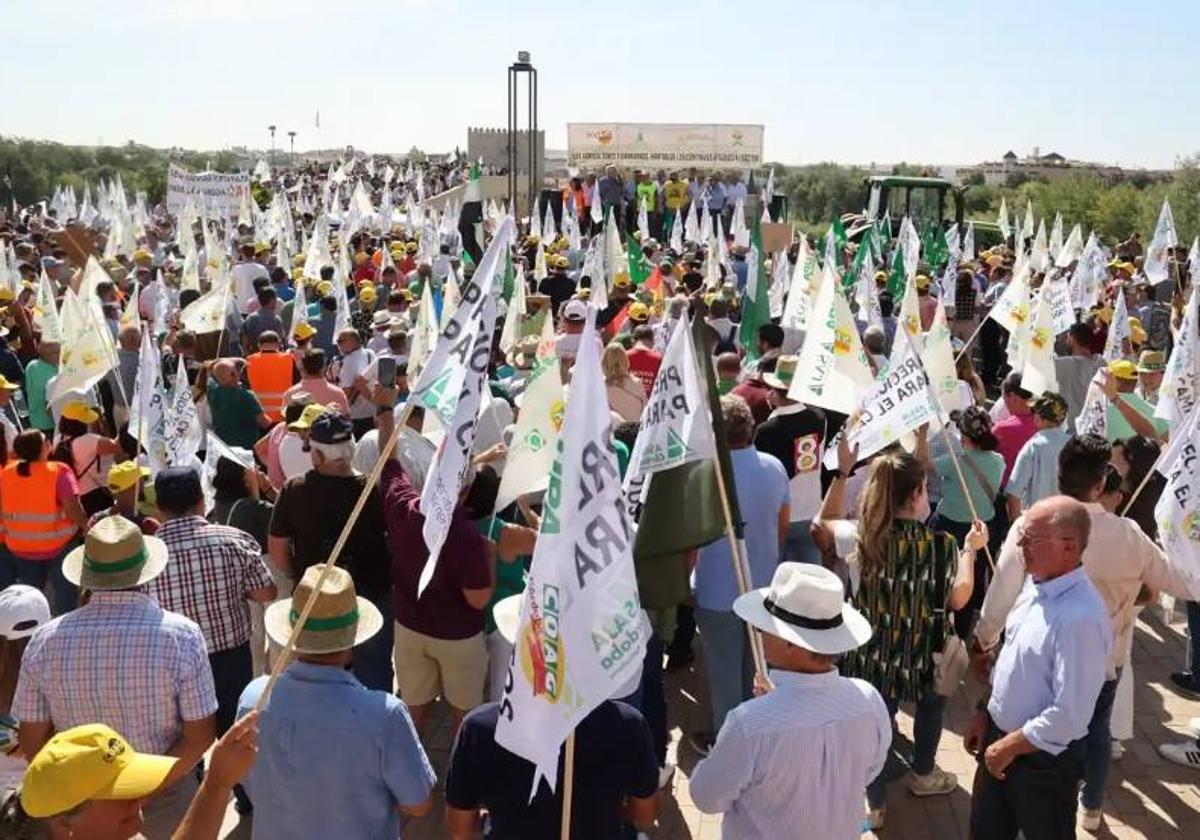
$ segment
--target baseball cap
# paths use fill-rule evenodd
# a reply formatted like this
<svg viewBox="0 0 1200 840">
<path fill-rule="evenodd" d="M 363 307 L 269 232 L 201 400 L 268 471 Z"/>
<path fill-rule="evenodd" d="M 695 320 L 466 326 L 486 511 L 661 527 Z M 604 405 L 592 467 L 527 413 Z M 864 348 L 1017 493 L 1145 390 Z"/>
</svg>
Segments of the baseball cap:
<svg viewBox="0 0 1200 840">
<path fill-rule="evenodd" d="M 563 318 L 574 321 L 585 320 L 586 316 L 586 305 L 583 301 L 577 300 L 569 300 L 565 305 L 563 311 Z"/>
<path fill-rule="evenodd" d="M 293 330 L 294 337 L 299 340 L 304 340 L 309 338 L 316 334 L 317 330 L 305 321 L 300 321 Z"/>
<path fill-rule="evenodd" d="M 313 421 L 310 429 L 309 440 L 321 444 L 333 444 L 344 443 L 352 440 L 352 426 L 350 421 L 337 412 L 327 410 Z"/>
<path fill-rule="evenodd" d="M 639 323 L 645 323 L 649 318 L 649 309 L 644 303 L 636 302 L 631 305 L 629 309 L 628 316 L 631 321 Z"/>
<path fill-rule="evenodd" d="M 202 500 L 203 494 L 199 472 L 191 467 L 170 467 L 159 472 L 154 481 L 157 504 L 161 507 L 173 511 L 184 511 Z"/>
<path fill-rule="evenodd" d="M 35 818 L 46 818 L 71 810 L 90 800 L 127 800 L 144 798 L 159 788 L 178 759 L 172 757 L 138 753 L 117 732 L 102 724 L 88 724 L 63 731 L 52 737 L 33 759 L 25 773 L 21 788 L 21 806 L 28 815 Z"/>
<path fill-rule="evenodd" d="M 1137 374 L 1136 366 L 1132 361 L 1121 359 L 1109 364 L 1107 369 L 1111 374 L 1119 379 L 1132 380 L 1137 380 Z"/>
<path fill-rule="evenodd" d="M 115 493 L 122 492 L 134 486 L 139 478 L 148 478 L 151 474 L 149 468 L 141 467 L 133 461 L 125 461 L 114 465 L 108 470 L 107 483 L 108 489 Z"/>
<path fill-rule="evenodd" d="M 96 422 L 99 418 L 99 413 L 82 401 L 70 401 L 64 405 L 61 417 L 86 424 L 90 424 Z"/>
<path fill-rule="evenodd" d="M 294 422 L 288 424 L 288 428 L 293 431 L 298 431 L 310 429 L 314 421 L 328 411 L 327 407 L 321 404 L 310 404 L 305 406 L 303 411 L 298 419 Z"/>
<path fill-rule="evenodd" d="M 17 639 L 29 637 L 39 627 L 50 621 L 51 617 L 48 601 L 43 593 L 34 587 L 22 584 L 13 584 L 0 591 L 0 637 L 7 639 Z"/>
</svg>

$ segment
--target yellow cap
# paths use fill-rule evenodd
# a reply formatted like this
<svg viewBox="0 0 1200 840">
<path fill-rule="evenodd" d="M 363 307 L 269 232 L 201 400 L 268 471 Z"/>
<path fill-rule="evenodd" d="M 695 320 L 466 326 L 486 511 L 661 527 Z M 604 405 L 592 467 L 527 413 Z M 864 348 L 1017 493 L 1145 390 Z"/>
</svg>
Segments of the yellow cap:
<svg viewBox="0 0 1200 840">
<path fill-rule="evenodd" d="M 631 282 L 630 276 L 624 273 L 614 274 L 613 285 L 616 288 L 630 288 Z"/>
<path fill-rule="evenodd" d="M 408 253 L 414 253 L 418 250 L 418 246 L 416 242 L 410 242 L 406 244 L 405 248 Z"/>
<path fill-rule="evenodd" d="M 24 774 L 21 790 L 21 806 L 28 815 L 35 818 L 46 818 L 69 811 L 90 800 L 132 800 L 145 798 L 159 788 L 177 761 L 174 757 L 138 753 L 116 732 L 103 724 L 87 724 L 55 734 L 36 755 Z"/>
<path fill-rule="evenodd" d="M 1130 380 L 1137 380 L 1137 374 L 1136 365 L 1131 361 L 1122 359 L 1110 363 L 1107 368 L 1110 373 L 1119 379 Z"/>
<path fill-rule="evenodd" d="M 125 461 L 113 465 L 109 470 L 107 480 L 108 489 L 114 493 L 118 493 L 132 488 L 136 483 L 139 477 L 143 479 L 148 478 L 151 474 L 149 468 L 141 467 L 132 461 Z"/>
<path fill-rule="evenodd" d="M 12 302 L 15 298 L 15 294 L 13 290 L 6 286 L 0 286 L 0 302 Z"/>
<path fill-rule="evenodd" d="M 72 420 L 86 424 L 90 424 L 96 422 L 100 416 L 96 410 L 81 401 L 71 401 L 64 405 L 61 413 L 63 418 Z"/>
<path fill-rule="evenodd" d="M 293 281 L 297 281 L 298 282 L 304 280 L 304 271 L 302 267 L 298 267 L 293 269 L 291 276 Z"/>
<path fill-rule="evenodd" d="M 306 340 L 316 334 L 317 330 L 306 321 L 300 321 L 295 327 L 292 334 L 299 340 Z"/>
<path fill-rule="evenodd" d="M 361 301 L 365 303 L 374 303 L 377 299 L 377 292 L 373 286 L 368 285 L 360 288 L 358 296 Z"/>
<path fill-rule="evenodd" d="M 287 425 L 289 429 L 295 431 L 308 430 L 314 421 L 329 410 L 326 406 L 318 404 L 311 404 L 306 406 L 297 420 Z"/>
<path fill-rule="evenodd" d="M 918 290 L 924 290 L 929 288 L 931 282 L 929 277 L 922 274 L 920 274 L 915 277 L 915 285 Z"/>
<path fill-rule="evenodd" d="M 1147 338 L 1147 334 L 1139 319 L 1135 318 L 1129 318 L 1129 325 L 1131 333 L 1130 339 L 1132 344 L 1136 346 L 1145 343 Z"/>
<path fill-rule="evenodd" d="M 255 253 L 258 254 L 264 253 L 270 250 L 270 245 L 265 242 L 257 242 L 254 247 Z"/>
<path fill-rule="evenodd" d="M 318 283 L 316 287 L 316 290 L 319 295 L 324 296 L 331 294 L 334 289 L 332 282 L 326 280 Z"/>
<path fill-rule="evenodd" d="M 650 312 L 647 306 L 644 303 L 636 302 L 630 305 L 628 313 L 629 319 L 636 322 L 644 322 L 648 320 Z"/>
<path fill-rule="evenodd" d="M 20 389 L 20 384 L 10 382 L 7 378 L 0 374 L 0 390 L 5 390 L 14 391 Z"/>
<path fill-rule="evenodd" d="M 135 262 L 151 262 L 153 258 L 152 253 L 145 249 L 139 248 L 133 253 L 132 258 Z"/>
<path fill-rule="evenodd" d="M 303 267 L 306 261 L 306 256 L 303 254 L 296 254 L 293 258 L 293 267 Z"/>
</svg>

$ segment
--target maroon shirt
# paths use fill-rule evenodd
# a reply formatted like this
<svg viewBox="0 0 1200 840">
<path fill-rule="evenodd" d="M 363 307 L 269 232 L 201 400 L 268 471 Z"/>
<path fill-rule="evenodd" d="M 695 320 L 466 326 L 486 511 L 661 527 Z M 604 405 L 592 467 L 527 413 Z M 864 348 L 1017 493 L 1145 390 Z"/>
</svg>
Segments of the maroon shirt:
<svg viewBox="0 0 1200 840">
<path fill-rule="evenodd" d="M 484 589 L 492 585 L 491 562 L 485 540 L 460 508 L 456 509 L 432 579 L 418 601 L 417 594 L 418 581 L 429 554 L 422 533 L 424 518 L 419 509 L 421 491 L 412 485 L 398 462 L 390 458 L 381 474 L 380 487 L 391 559 L 394 616 L 396 621 L 408 629 L 434 638 L 452 640 L 469 638 L 483 631 L 483 611 L 472 608 L 462 594 L 462 589 Z"/>
<path fill-rule="evenodd" d="M 773 410 L 768 399 L 771 389 L 759 380 L 750 380 L 739 384 L 730 392 L 745 399 L 753 415 L 756 426 L 765 422 Z"/>
</svg>

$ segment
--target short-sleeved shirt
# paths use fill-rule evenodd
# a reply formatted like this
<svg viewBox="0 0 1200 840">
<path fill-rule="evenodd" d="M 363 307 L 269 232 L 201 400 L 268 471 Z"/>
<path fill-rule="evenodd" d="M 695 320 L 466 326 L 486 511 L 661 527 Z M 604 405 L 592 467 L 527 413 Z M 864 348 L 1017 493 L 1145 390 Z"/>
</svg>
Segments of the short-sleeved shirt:
<svg viewBox="0 0 1200 840">
<path fill-rule="evenodd" d="M 418 806 L 428 798 L 436 777 L 418 738 L 405 704 L 390 693 L 366 689 L 351 673 L 339 668 L 296 661 L 282 674 L 268 698 L 259 718 L 258 756 L 243 786 L 255 809 L 253 837 L 325 840 L 336 837 L 392 840 L 400 835 L 399 806 Z M 255 707 L 268 679 L 260 676 L 245 688 L 239 702 L 239 717 Z"/>
<path fill-rule="evenodd" d="M 966 450 L 956 447 L 963 479 L 970 493 L 970 499 L 982 521 L 989 522 L 994 516 L 994 502 L 999 491 L 1006 463 L 1000 453 L 975 449 Z M 935 470 L 942 479 L 942 497 L 937 509 L 939 515 L 955 522 L 968 523 L 972 521 L 971 508 L 964 495 L 951 456 L 947 455 L 934 460 Z M 980 480 L 980 474 L 986 482 L 986 488 Z"/>
<path fill-rule="evenodd" d="M 30 425 L 45 432 L 53 432 L 55 424 L 48 407 L 46 397 L 46 388 L 50 379 L 57 375 L 59 368 L 40 359 L 31 360 L 25 370 L 25 391 L 30 420 Z"/>
<path fill-rule="evenodd" d="M 411 630 L 434 638 L 451 640 L 468 638 L 483 631 L 483 613 L 468 603 L 462 593 L 462 589 L 484 589 L 492 585 L 491 560 L 484 540 L 475 525 L 459 507 L 455 511 L 431 581 L 418 600 L 417 585 L 429 555 L 422 534 L 425 518 L 419 509 L 421 492 L 410 483 L 401 466 L 393 459 L 383 466 L 380 485 L 388 543 L 391 553 L 394 616 L 398 623 Z"/>
<path fill-rule="evenodd" d="M 200 721 L 216 713 L 217 703 L 204 637 L 194 621 L 164 609 L 148 595 L 133 591 L 96 591 L 88 604 L 48 623 L 34 632 L 25 651 L 11 713 L 22 721 L 50 722 L 58 732 L 83 724 L 104 723 L 122 734 L 139 753 L 164 754 L 181 738 L 183 722 Z"/>
<path fill-rule="evenodd" d="M 626 352 L 629 363 L 630 372 L 642 385 L 648 398 L 662 363 L 662 354 L 652 349 L 640 346 L 636 346 Z"/>
<path fill-rule="evenodd" d="M 260 431 L 257 418 L 263 411 L 258 400 L 250 390 L 239 385 L 235 386 L 212 385 L 208 388 L 207 397 L 212 417 L 214 433 L 227 445 L 251 449 L 260 437 Z"/>
<path fill-rule="evenodd" d="M 563 762 L 561 751 L 554 795 L 544 783 L 530 802 L 534 765 L 496 744 L 495 733 L 499 715 L 499 703 L 487 703 L 471 711 L 464 719 L 452 748 L 446 780 L 446 805 L 461 810 L 488 809 L 493 829 L 488 840 L 524 840 L 559 836 L 563 786 Z M 620 805 L 626 797 L 647 799 L 657 791 L 658 768 L 648 725 L 638 710 L 618 701 L 604 701 L 577 725 L 572 808 L 572 840 L 609 840 L 620 835 Z"/>
<path fill-rule="evenodd" d="M 883 561 L 878 568 L 866 569 L 860 561 L 860 584 L 853 600 L 871 624 L 874 634 L 867 644 L 848 654 L 843 672 L 870 682 L 886 697 L 898 702 L 917 701 L 932 684 L 933 654 L 942 651 L 946 637 L 952 630 L 946 605 L 957 570 L 957 546 L 953 535 L 935 531 L 914 520 L 896 520 L 885 545 Z"/>
<path fill-rule="evenodd" d="M 1006 466 L 1002 479 L 1002 488 L 1006 485 L 1017 456 L 1024 445 L 1038 431 L 1035 418 L 1031 413 L 1012 415 L 995 423 L 993 427 L 993 433 L 999 443 L 998 452 L 1003 456 Z"/>
<path fill-rule="evenodd" d="M 748 447 L 731 451 L 730 456 L 740 515 L 745 527 L 745 540 L 752 588 L 769 585 L 780 558 L 779 527 L 779 510 L 789 501 L 789 488 L 786 472 L 776 457 Z M 739 592 L 734 575 L 728 540 L 721 539 L 700 549 L 692 580 L 697 606 L 714 611 L 730 611 L 734 600 Z"/>
<path fill-rule="evenodd" d="M 1006 493 L 1017 498 L 1021 503 L 1023 509 L 1031 506 L 1038 501 L 1058 494 L 1058 457 L 1071 435 L 1065 425 L 1054 428 L 1041 430 L 1031 438 L 1020 451 L 1006 487 Z"/>
<path fill-rule="evenodd" d="M 270 522 L 269 535 L 289 539 L 291 543 L 293 579 L 299 580 L 307 568 L 327 559 L 367 479 L 364 475 L 339 476 L 325 475 L 314 469 L 288 482 L 280 492 Z M 389 558 L 379 494 L 371 492 L 336 564 L 351 573 L 358 595 L 374 600 L 385 597 L 390 590 Z"/>
<path fill-rule="evenodd" d="M 783 466 L 789 478 L 790 517 L 792 522 L 806 521 L 814 518 L 820 507 L 822 497 L 821 486 L 821 462 L 826 435 L 826 418 L 822 411 L 797 403 L 776 409 L 765 422 L 757 428 L 754 444 L 758 450 L 775 456 Z"/>
<path fill-rule="evenodd" d="M 342 357 L 340 366 L 338 384 L 345 391 L 349 391 L 358 377 L 363 376 L 374 357 L 372 353 L 364 348 L 360 348 Z M 375 405 L 366 397 L 357 393 L 349 403 L 350 417 L 354 419 L 363 419 L 373 417 L 375 412 Z"/>
<path fill-rule="evenodd" d="M 495 572 L 495 582 L 492 595 L 484 610 L 484 631 L 489 634 L 496 630 L 493 612 L 494 604 L 507 597 L 524 591 L 528 557 L 516 557 L 510 563 L 501 558 L 497 551 L 494 564 Z M 476 520 L 476 526 L 482 535 L 494 544 L 498 545 L 506 523 L 497 515 Z"/>
<path fill-rule="evenodd" d="M 1106 419 L 1106 437 L 1109 442 L 1129 438 L 1137 434 L 1121 412 L 1115 403 L 1110 403 L 1107 408 Z M 1127 403 L 1139 414 L 1149 420 L 1157 435 L 1164 435 L 1170 425 L 1166 420 L 1154 416 L 1155 407 L 1135 393 L 1125 393 L 1120 395 L 1119 399 Z"/>
</svg>

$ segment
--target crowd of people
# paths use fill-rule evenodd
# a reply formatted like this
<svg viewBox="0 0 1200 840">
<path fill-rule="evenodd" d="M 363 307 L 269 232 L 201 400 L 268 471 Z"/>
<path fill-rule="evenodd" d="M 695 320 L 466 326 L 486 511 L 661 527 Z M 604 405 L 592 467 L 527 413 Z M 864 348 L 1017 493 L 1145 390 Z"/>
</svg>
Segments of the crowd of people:
<svg viewBox="0 0 1200 840">
<path fill-rule="evenodd" d="M 983 690 L 965 745 L 978 756 L 970 818 L 975 838 L 1064 838 L 1101 827 L 1108 770 L 1133 734 L 1132 643 L 1138 612 L 1165 593 L 1187 603 L 1191 658 L 1171 679 L 1176 690 L 1200 698 L 1200 595 L 1158 542 L 1154 506 L 1166 482 L 1152 470 L 1175 430 L 1154 412 L 1168 361 L 1181 345 L 1195 266 L 1176 248 L 1168 281 L 1148 282 L 1138 241 L 1115 243 L 1096 296 L 1056 339 L 1056 391 L 1028 391 L 1004 326 L 990 315 L 1012 283 L 1050 284 L 1021 231 L 979 254 L 959 246 L 954 270 L 923 260 L 911 274 L 922 334 L 944 321 L 954 337 L 957 407 L 937 426 L 861 460 L 846 438 L 858 418 L 795 398 L 807 330 L 788 299 L 820 254 L 856 319 L 871 373 L 885 376 L 907 329 L 889 268 L 901 241 L 887 236 L 864 297 L 854 287 L 873 226 L 856 241 L 794 235 L 772 255 L 761 246 L 762 195 L 739 173 L 599 172 L 569 179 L 558 200 L 529 214 L 509 253 L 474 446 L 438 564 L 427 587 L 422 490 L 443 434 L 438 418 L 407 398 L 505 211 L 472 192 L 468 161 L 425 167 L 364 159 L 281 171 L 225 214 L 191 204 L 173 212 L 113 185 L 0 214 L 0 526 L 0 709 L 5 837 L 215 838 L 230 801 L 258 838 L 398 837 L 403 822 L 428 819 L 438 778 L 424 747 L 436 703 L 448 705 L 455 745 L 442 775 L 448 837 L 558 837 L 563 788 L 533 788 L 533 766 L 499 746 L 495 733 L 545 486 L 496 506 L 523 409 L 548 358 L 568 400 L 573 363 L 593 312 L 616 453 L 624 474 L 676 324 L 700 319 L 720 404 L 711 406 L 731 463 L 747 578 L 724 537 L 689 552 L 673 575 L 688 581 L 672 603 L 644 609 L 653 633 L 639 674 L 578 724 L 572 837 L 634 837 L 653 830 L 660 793 L 672 781 L 664 674 L 690 667 L 700 648 L 712 717 L 687 739 L 700 756 L 689 790 L 700 810 L 723 815 L 726 838 L 851 837 L 886 826 L 888 789 L 899 777 L 912 796 L 947 796 L 962 782 L 935 764 L 947 697 Z M 82 307 L 111 351 L 111 362 L 85 390 L 62 386 L 83 350 L 66 317 Z M 1198 740 L 1159 745 L 1164 759 L 1200 771 Z M 168 394 L 180 425 L 156 438 L 146 412 Z M 912 756 L 894 750 L 899 707 L 914 710 Z M 753 321 L 759 278 L 769 278 L 770 317 Z M 467 189 L 437 210 L 425 198 L 457 184 Z M 218 318 L 204 330 L 193 315 L 214 299 Z M 1105 423 L 1083 423 L 1098 398 Z M 756 633 L 769 671 L 756 667 Z M 319 573 L 337 544 L 337 567 Z"/>
</svg>

